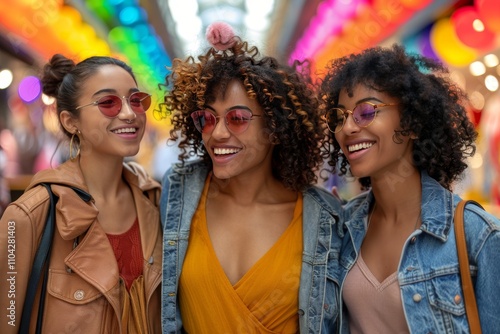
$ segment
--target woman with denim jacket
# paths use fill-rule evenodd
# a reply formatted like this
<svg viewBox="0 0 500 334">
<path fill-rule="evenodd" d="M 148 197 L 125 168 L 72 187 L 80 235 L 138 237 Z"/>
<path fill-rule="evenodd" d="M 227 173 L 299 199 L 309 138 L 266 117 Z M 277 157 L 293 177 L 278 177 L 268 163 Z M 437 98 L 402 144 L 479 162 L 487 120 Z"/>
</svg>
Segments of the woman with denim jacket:
<svg viewBox="0 0 500 334">
<path fill-rule="evenodd" d="M 162 315 L 164 333 L 299 333 L 328 333 L 338 310 L 333 281 L 327 275 L 327 260 L 339 254 L 330 254 L 332 235 L 341 213 L 340 202 L 330 194 L 312 185 L 325 154 L 319 144 L 324 132 L 317 110 L 318 102 L 306 76 L 270 57 L 260 57 L 257 50 L 233 35 L 231 27 L 221 23 L 213 23 L 206 32 L 213 46 L 197 59 L 176 60 L 167 81 L 170 89 L 165 98 L 166 108 L 173 111 L 171 135 L 175 136 L 178 130 L 182 130 L 180 165 L 173 166 L 164 176 L 160 208 L 164 232 L 164 255 Z M 198 155 L 202 160 L 186 162 L 190 156 L 188 152 Z"/>
<path fill-rule="evenodd" d="M 370 190 L 351 200 L 345 207 L 344 241 L 340 251 L 344 258 L 332 274 L 341 286 L 341 313 L 338 325 L 342 333 L 465 333 L 469 331 L 461 285 L 453 224 L 454 209 L 461 198 L 451 192 L 453 184 L 467 167 L 465 160 L 474 153 L 476 133 L 463 105 L 464 97 L 460 89 L 445 78 L 446 69 L 435 61 L 416 55 L 408 55 L 402 46 L 395 45 L 391 48 L 371 48 L 360 53 L 334 60 L 329 66 L 320 90 L 327 123 L 332 134 L 330 140 L 333 150 L 330 161 L 330 166 L 339 166 L 341 174 L 350 174 L 359 179 L 362 186 Z M 474 205 L 467 205 L 464 218 L 470 262 L 481 325 L 484 333 L 498 332 L 500 308 L 497 298 L 500 293 L 500 223 L 496 218 Z"/>
</svg>

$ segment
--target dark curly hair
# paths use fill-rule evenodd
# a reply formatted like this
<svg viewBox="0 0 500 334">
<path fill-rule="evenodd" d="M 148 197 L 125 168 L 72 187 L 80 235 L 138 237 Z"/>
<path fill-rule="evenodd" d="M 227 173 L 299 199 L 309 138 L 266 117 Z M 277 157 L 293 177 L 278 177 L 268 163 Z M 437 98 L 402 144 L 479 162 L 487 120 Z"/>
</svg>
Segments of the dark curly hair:
<svg viewBox="0 0 500 334">
<path fill-rule="evenodd" d="M 319 146 L 324 135 L 324 126 L 320 120 L 318 109 L 319 103 L 309 75 L 309 67 L 307 62 L 295 63 L 291 66 L 281 64 L 273 57 L 260 57 L 258 47 L 250 47 L 247 43 L 236 37 L 235 45 L 224 51 L 219 51 L 212 47 L 204 54 L 199 56 L 197 61 L 192 56 L 184 60 L 174 59 L 170 74 L 166 78 L 167 93 L 161 109 L 172 113 L 171 139 L 177 140 L 180 132 L 181 140 L 179 146 L 181 150 L 179 157 L 182 163 L 191 156 L 200 156 L 207 165 L 211 167 L 211 159 L 204 147 L 201 133 L 196 129 L 190 114 L 195 110 L 202 108 L 222 96 L 231 81 L 238 80 L 243 84 L 249 97 L 257 100 L 264 112 L 265 127 L 274 146 L 272 160 L 274 176 L 290 189 L 302 190 L 317 180 L 316 172 L 322 163 L 328 156 L 328 152 Z"/>
<path fill-rule="evenodd" d="M 401 118 L 400 125 L 403 130 L 395 132 L 396 143 L 403 136 L 413 134 L 418 138 L 414 141 L 413 152 L 413 163 L 420 170 L 424 170 L 444 187 L 448 189 L 467 167 L 465 159 L 475 153 L 475 141 L 477 134 L 472 123 L 468 117 L 464 104 L 466 97 L 462 90 L 447 78 L 448 71 L 446 67 L 435 61 L 416 54 L 407 54 L 403 46 L 395 44 L 390 48 L 376 47 L 331 61 L 328 65 L 326 75 L 320 84 L 320 103 L 322 112 L 327 112 L 338 105 L 340 91 L 345 90 L 351 97 L 355 87 L 359 84 L 399 99 Z M 328 163 L 334 173 L 339 162 L 340 176 L 348 173 L 348 162 L 333 134 L 329 133 L 327 140 L 332 148 Z M 369 177 L 359 179 L 364 190 L 372 184 Z"/>
</svg>

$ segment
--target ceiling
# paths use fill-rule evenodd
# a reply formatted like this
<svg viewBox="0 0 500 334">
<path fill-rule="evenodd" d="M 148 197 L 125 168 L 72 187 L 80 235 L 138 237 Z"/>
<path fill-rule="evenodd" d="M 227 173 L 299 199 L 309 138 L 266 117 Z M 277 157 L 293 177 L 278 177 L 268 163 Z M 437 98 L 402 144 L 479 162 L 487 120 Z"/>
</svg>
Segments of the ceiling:
<svg viewBox="0 0 500 334">
<path fill-rule="evenodd" d="M 216 21 L 224 21 L 232 25 L 238 35 L 257 46 L 264 52 L 284 61 L 292 54 L 299 40 L 320 10 L 318 7 L 324 3 L 333 3 L 333 0 L 168 0 L 142 0 L 141 4 L 147 11 L 151 22 L 157 29 L 170 56 L 177 57 L 199 53 L 206 44 L 204 32 L 209 24 Z M 421 29 L 451 8 L 458 1 L 444 0 L 435 0 L 420 10 L 405 22 L 403 29 L 398 29 L 389 40 L 397 41 Z M 252 2 L 263 10 L 257 11 L 262 15 L 261 19 L 248 19 L 250 10 L 249 6 Z M 361 5 L 372 6 L 377 1 L 335 0 L 348 5 L 357 6 Z M 180 36 L 182 31 L 186 26 L 195 31 L 191 42 L 184 39 Z M 334 21 L 338 19 L 333 12 L 330 20 Z M 256 24 L 262 21 L 268 23 L 263 25 Z"/>
<path fill-rule="evenodd" d="M 65 37 L 56 30 L 65 29 L 64 25 L 57 27 L 59 10 L 70 8 L 76 12 L 62 11 L 79 21 L 74 31 L 87 30 L 89 25 L 96 36 L 111 48 L 120 53 L 131 45 L 117 45 L 113 39 L 113 28 L 127 26 L 119 15 L 123 9 L 132 6 L 136 7 L 146 25 L 154 30 L 149 41 L 158 40 L 158 49 L 152 51 L 157 53 L 163 49 L 169 59 L 201 53 L 207 45 L 204 33 L 209 24 L 216 21 L 224 21 L 232 25 L 239 36 L 257 46 L 263 52 L 285 62 L 296 50 L 298 43 L 312 28 L 314 19 L 328 12 L 326 23 L 337 22 L 341 29 L 337 33 L 341 35 L 350 29 L 360 13 L 369 13 L 373 16 L 376 11 L 385 11 L 393 3 L 419 3 L 417 0 L 394 1 L 390 0 L 101 0 L 23 0 L 14 4 L 8 4 L 8 0 L 0 0 L 0 47 L 24 61 L 43 63 L 56 50 L 60 52 L 74 52 L 75 48 L 65 48 L 62 42 L 59 48 L 55 48 L 57 40 L 49 43 L 43 39 L 50 38 L 41 28 L 39 34 L 30 39 L 23 39 L 23 25 L 34 27 L 45 25 L 41 18 L 46 21 L 56 33 L 54 37 L 60 39 Z M 388 35 L 369 41 L 375 44 L 379 44 L 385 41 L 397 41 L 421 29 L 458 3 L 468 3 L 464 0 L 421 0 L 425 5 L 406 16 L 403 22 L 392 28 Z M 327 32 L 320 24 L 317 34 L 321 40 L 315 42 L 320 47 L 336 34 Z M 351 18 L 346 18 L 345 8 L 351 11 Z M 151 59 L 141 57 L 144 63 L 153 63 Z M 164 58 L 159 59 L 159 64 L 169 65 Z M 13 36 L 20 41 L 13 42 L 9 36 Z M 56 4 L 59 8 L 50 9 L 51 4 Z M 316 49 L 305 56 L 312 57 Z M 145 49 L 144 44 L 138 47 Z M 39 43 L 38 48 L 32 46 Z"/>
<path fill-rule="evenodd" d="M 169 55 L 176 57 L 199 53 L 206 45 L 204 33 L 209 24 L 216 21 L 224 21 L 230 24 L 234 29 L 235 33 L 251 43 L 256 45 L 263 51 L 283 60 L 290 54 L 295 44 L 316 12 L 318 5 L 323 0 L 181 0 L 153 0 L 140 2 L 147 11 L 150 21 L 160 33 L 162 39 Z M 192 32 L 191 39 L 182 37 L 182 31 L 187 30 L 186 26 L 191 28 Z"/>
</svg>

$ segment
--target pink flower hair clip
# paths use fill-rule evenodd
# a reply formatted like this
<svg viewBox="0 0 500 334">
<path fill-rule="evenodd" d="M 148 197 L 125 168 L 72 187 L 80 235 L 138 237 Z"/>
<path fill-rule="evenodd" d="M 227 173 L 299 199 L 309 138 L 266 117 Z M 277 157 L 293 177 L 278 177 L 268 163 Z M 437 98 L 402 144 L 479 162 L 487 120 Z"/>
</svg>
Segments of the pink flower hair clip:
<svg viewBox="0 0 500 334">
<path fill-rule="evenodd" d="M 207 27 L 206 34 L 206 38 L 211 45 L 216 49 L 220 51 L 226 50 L 232 47 L 236 42 L 235 34 L 233 28 L 229 24 L 222 22 L 214 22 Z"/>
</svg>

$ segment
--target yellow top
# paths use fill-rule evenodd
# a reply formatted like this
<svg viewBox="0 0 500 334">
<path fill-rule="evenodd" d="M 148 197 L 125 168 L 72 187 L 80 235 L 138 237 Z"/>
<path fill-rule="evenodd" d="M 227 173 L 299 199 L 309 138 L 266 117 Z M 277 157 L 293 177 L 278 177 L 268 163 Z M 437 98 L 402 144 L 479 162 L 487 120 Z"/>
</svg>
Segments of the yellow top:
<svg viewBox="0 0 500 334">
<path fill-rule="evenodd" d="M 199 205 L 192 221 L 189 243 L 179 282 L 179 301 L 184 330 L 188 333 L 229 333 L 299 333 L 298 306 L 298 296 L 302 259 L 302 194 L 300 194 L 295 206 L 293 220 L 277 241 L 234 286 L 231 284 L 217 258 L 211 243 L 206 222 L 206 200 L 209 182 L 207 179 Z"/>
</svg>

